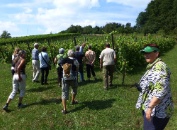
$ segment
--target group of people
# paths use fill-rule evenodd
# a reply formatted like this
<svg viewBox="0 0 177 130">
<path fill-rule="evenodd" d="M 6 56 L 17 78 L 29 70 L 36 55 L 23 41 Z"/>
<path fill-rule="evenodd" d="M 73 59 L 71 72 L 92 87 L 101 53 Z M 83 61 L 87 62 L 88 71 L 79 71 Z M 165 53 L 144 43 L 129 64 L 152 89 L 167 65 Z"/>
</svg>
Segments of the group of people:
<svg viewBox="0 0 177 130">
<path fill-rule="evenodd" d="M 170 70 L 166 64 L 159 58 L 160 52 L 159 47 L 155 44 L 146 44 L 140 52 L 144 55 L 145 59 L 148 64 L 146 68 L 147 70 L 138 83 L 135 84 L 139 92 L 139 96 L 136 104 L 136 108 L 141 109 L 144 121 L 143 126 L 144 130 L 163 130 L 166 126 L 173 112 L 173 104 L 171 92 L 170 87 Z M 58 82 L 62 89 L 62 104 L 63 106 L 62 113 L 65 114 L 68 112 L 66 106 L 66 100 L 68 100 L 69 94 L 69 86 L 73 87 L 72 88 L 72 98 L 71 104 L 73 105 L 79 103 L 76 99 L 78 83 L 78 71 L 80 75 L 80 81 L 84 83 L 83 64 L 83 60 L 86 65 L 87 77 L 89 81 L 91 77 L 91 73 L 95 80 L 96 76 L 94 70 L 94 63 L 96 59 L 96 53 L 92 50 L 92 46 L 88 46 L 88 50 L 84 53 L 84 48 L 86 45 L 85 43 L 80 46 L 76 46 L 76 51 L 69 49 L 66 56 L 65 54 L 65 50 L 62 48 L 59 49 L 59 54 L 55 57 L 54 62 L 56 65 L 58 77 Z M 26 77 L 25 73 L 26 59 L 25 61 L 26 52 L 17 48 L 14 53 L 13 60 L 12 70 L 13 78 L 13 89 L 7 100 L 6 104 L 3 108 L 4 110 L 8 110 L 8 106 L 10 102 L 14 97 L 19 88 L 20 90 L 18 108 L 23 107 L 22 100 L 24 96 L 25 92 L 25 81 Z M 40 72 L 42 73 L 41 80 L 41 84 L 47 84 L 47 80 L 49 69 L 49 57 L 44 46 L 41 51 L 43 52 L 39 53 L 38 48 L 39 47 L 38 43 L 35 43 L 32 52 L 33 78 L 32 82 L 40 82 L 38 80 Z M 114 50 L 110 48 L 110 44 L 106 44 L 100 55 L 100 68 L 102 68 L 103 76 L 103 85 L 105 90 L 106 90 L 113 85 L 113 74 L 115 70 L 116 58 L 116 54 Z M 70 73 L 68 70 L 69 67 Z"/>
</svg>

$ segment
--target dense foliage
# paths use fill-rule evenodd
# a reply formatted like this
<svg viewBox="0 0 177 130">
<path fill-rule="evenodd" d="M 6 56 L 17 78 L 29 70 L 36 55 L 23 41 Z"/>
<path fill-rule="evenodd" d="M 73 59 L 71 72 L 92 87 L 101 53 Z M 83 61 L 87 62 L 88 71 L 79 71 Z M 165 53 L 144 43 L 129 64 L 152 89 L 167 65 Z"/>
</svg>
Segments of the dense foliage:
<svg viewBox="0 0 177 130">
<path fill-rule="evenodd" d="M 76 34 L 70 33 L 66 34 L 50 34 L 40 35 L 36 35 L 26 36 L 20 37 L 6 38 L 8 39 L 4 38 L 1 38 L 0 41 L 0 45 L 11 44 L 13 45 L 11 46 L 25 42 L 27 43 L 32 42 L 42 42 L 40 43 L 44 42 L 49 41 L 47 42 L 51 41 L 62 40 L 73 37 L 80 35 L 81 34 L 74 33 Z"/>
<path fill-rule="evenodd" d="M 173 34 L 177 33 L 177 0 L 152 0 L 148 5 L 145 11 L 146 12 L 141 12 L 138 17 L 136 21 L 137 23 L 136 25 L 140 32 L 144 32 L 144 34 L 151 33 L 151 34 L 154 33 L 171 34 Z"/>
<path fill-rule="evenodd" d="M 104 44 L 107 42 L 111 43 L 113 48 L 116 52 L 118 58 L 117 63 L 118 68 L 120 72 L 127 72 L 132 70 L 137 67 L 135 66 L 140 66 L 144 65 L 144 60 L 141 54 L 140 55 L 140 51 L 144 45 L 145 44 L 151 43 L 155 43 L 159 45 L 160 47 L 161 53 L 165 52 L 171 49 L 175 44 L 175 39 L 173 38 L 157 36 L 150 35 L 146 36 L 136 35 L 122 35 L 116 33 L 118 32 L 113 32 L 109 34 L 99 35 L 76 35 L 74 36 L 69 34 L 68 36 L 65 35 L 57 36 L 59 40 L 55 39 L 47 39 L 49 40 L 44 39 L 41 43 L 39 39 L 40 47 L 45 46 L 48 48 L 48 52 L 51 58 L 51 62 L 58 53 L 58 49 L 62 47 L 66 50 L 65 53 L 69 49 L 73 49 L 77 45 L 81 45 L 84 41 L 88 45 L 92 45 L 93 50 L 96 52 L 97 56 L 97 60 L 96 64 L 100 63 L 99 62 L 99 56 L 101 52 L 104 48 Z M 18 47 L 27 51 L 28 52 L 27 59 L 29 62 L 31 59 L 31 52 L 33 48 L 34 41 L 36 42 L 34 38 L 29 40 L 29 42 L 26 38 L 25 40 L 20 42 L 16 42 L 14 41 L 9 44 L 4 44 L 6 45 L 0 46 L 0 56 L 1 62 L 6 62 L 11 61 L 11 56 L 13 51 L 15 47 Z M 86 46 L 85 51 L 87 48 Z"/>
</svg>

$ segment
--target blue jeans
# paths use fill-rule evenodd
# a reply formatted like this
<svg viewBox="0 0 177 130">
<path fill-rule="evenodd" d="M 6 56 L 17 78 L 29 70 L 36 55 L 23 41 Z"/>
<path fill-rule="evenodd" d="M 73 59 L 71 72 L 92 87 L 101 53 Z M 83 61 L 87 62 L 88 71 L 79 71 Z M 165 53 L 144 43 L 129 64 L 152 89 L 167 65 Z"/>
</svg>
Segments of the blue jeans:
<svg viewBox="0 0 177 130">
<path fill-rule="evenodd" d="M 41 83 L 42 85 L 47 83 L 47 81 L 49 73 L 49 68 L 47 67 L 43 68 L 41 68 Z"/>
<path fill-rule="evenodd" d="M 83 64 L 80 64 L 79 66 L 79 70 L 80 80 L 82 83 L 84 80 L 83 68 Z"/>
</svg>

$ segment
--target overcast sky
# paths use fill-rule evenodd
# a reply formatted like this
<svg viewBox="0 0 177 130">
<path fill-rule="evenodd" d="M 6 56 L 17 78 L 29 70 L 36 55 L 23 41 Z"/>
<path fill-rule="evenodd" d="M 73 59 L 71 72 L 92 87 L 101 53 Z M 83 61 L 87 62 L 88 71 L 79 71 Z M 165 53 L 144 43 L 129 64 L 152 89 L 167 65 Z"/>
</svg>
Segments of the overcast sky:
<svg viewBox="0 0 177 130">
<path fill-rule="evenodd" d="M 93 27 L 98 26 L 103 26 L 107 23 L 114 22 L 122 24 L 131 23 L 132 26 L 134 26 L 139 13 L 145 10 L 148 4 L 151 0 L 1 0 L 0 9 L 0 35 L 5 30 L 9 32 L 12 37 L 24 36 L 42 34 L 57 33 L 63 30 L 65 30 L 72 25 L 79 25 L 83 27 L 89 25 Z"/>
</svg>

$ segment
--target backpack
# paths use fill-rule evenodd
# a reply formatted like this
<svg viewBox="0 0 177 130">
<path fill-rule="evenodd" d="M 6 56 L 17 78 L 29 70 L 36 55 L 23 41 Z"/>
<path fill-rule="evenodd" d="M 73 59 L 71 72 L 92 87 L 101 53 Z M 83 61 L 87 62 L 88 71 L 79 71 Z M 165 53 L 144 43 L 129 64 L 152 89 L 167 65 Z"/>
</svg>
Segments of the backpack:
<svg viewBox="0 0 177 130">
<path fill-rule="evenodd" d="M 72 59 L 67 58 L 67 61 L 62 65 L 63 71 L 63 79 L 66 80 L 75 80 L 76 78 L 74 74 L 75 68 L 76 68 L 74 64 L 74 60 Z"/>
</svg>

